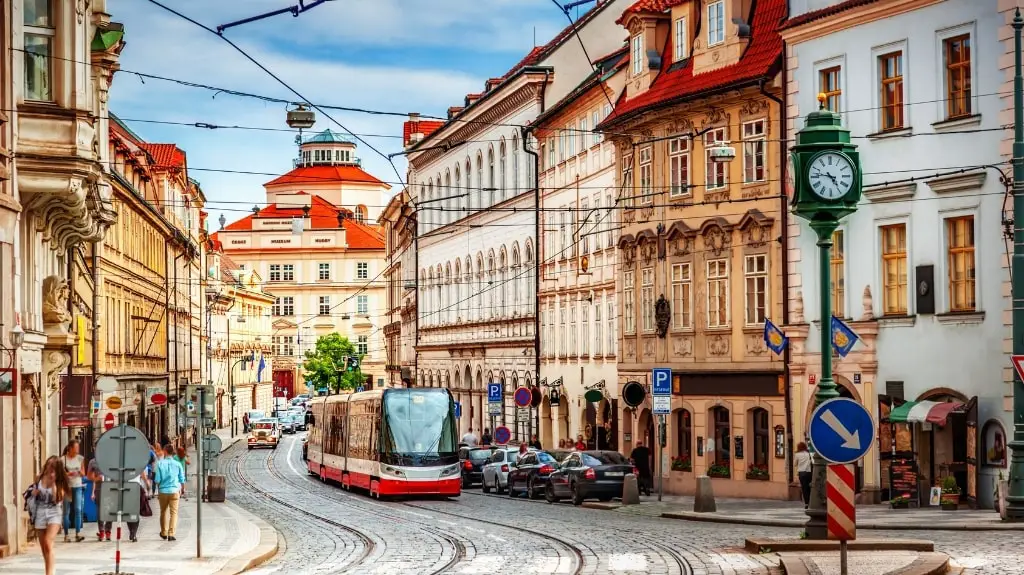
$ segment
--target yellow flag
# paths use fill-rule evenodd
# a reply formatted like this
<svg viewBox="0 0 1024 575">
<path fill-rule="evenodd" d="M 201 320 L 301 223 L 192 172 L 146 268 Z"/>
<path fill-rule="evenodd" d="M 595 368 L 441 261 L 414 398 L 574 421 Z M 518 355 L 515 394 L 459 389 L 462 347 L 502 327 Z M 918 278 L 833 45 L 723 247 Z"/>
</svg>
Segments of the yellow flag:
<svg viewBox="0 0 1024 575">
<path fill-rule="evenodd" d="M 81 315 L 76 316 L 77 324 L 77 363 L 82 366 L 86 360 L 86 352 L 85 345 L 86 341 L 85 337 L 86 331 L 86 318 Z"/>
</svg>

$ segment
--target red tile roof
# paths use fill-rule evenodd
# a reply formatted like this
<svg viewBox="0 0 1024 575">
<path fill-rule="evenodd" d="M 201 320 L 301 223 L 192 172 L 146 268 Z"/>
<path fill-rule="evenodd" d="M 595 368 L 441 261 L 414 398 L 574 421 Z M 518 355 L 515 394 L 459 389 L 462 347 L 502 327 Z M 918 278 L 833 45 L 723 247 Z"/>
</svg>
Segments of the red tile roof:
<svg viewBox="0 0 1024 575">
<path fill-rule="evenodd" d="M 445 121 L 425 120 L 418 121 L 407 121 L 403 123 L 403 145 L 409 145 L 411 134 L 419 133 L 426 137 L 444 125 Z"/>
<path fill-rule="evenodd" d="M 165 144 L 141 143 L 141 147 L 147 150 L 153 157 L 156 163 L 153 167 L 157 169 L 162 169 L 181 168 L 185 166 L 185 153 L 173 144 Z"/>
<path fill-rule="evenodd" d="M 701 97 L 708 93 L 766 79 L 778 69 L 782 56 L 782 41 L 778 31 L 787 10 L 787 0 L 755 0 L 753 7 L 754 14 L 751 24 L 752 37 L 745 51 L 737 63 L 710 71 L 694 75 L 692 58 L 681 67 L 673 69 L 671 37 L 666 43 L 662 59 L 662 68 L 649 89 L 631 99 L 627 99 L 625 90 L 612 112 L 597 128 L 602 129 L 654 107 L 682 100 Z"/>
<path fill-rule="evenodd" d="M 820 9 L 804 13 L 787 20 L 778 29 L 783 30 L 799 26 L 817 20 L 830 17 L 851 9 L 875 3 L 880 0 L 848 0 Z"/>
<path fill-rule="evenodd" d="M 309 213 L 309 229 L 338 229 L 338 213 L 344 213 L 346 217 L 343 225 L 349 249 L 384 249 L 384 237 L 376 226 L 360 223 L 352 219 L 352 211 L 334 205 L 319 196 L 313 195 Z M 242 219 L 227 225 L 224 229 L 231 231 L 252 231 L 254 218 L 286 218 L 303 217 L 304 211 L 300 206 L 271 204 L 259 211 L 259 215 L 249 215 Z"/>
<path fill-rule="evenodd" d="M 292 184 L 305 184 L 351 182 L 387 185 L 380 180 L 355 165 L 338 165 L 334 166 L 305 166 L 297 168 L 263 185 L 268 186 Z"/>
<path fill-rule="evenodd" d="M 628 7 L 616 21 L 617 24 L 623 24 L 630 14 L 649 13 L 661 13 L 685 2 L 687 0 L 637 0 L 635 3 Z"/>
<path fill-rule="evenodd" d="M 508 71 L 501 79 L 506 79 L 513 75 L 521 69 L 528 66 L 532 66 L 538 64 L 542 58 L 546 56 L 574 33 L 577 28 L 581 28 L 590 20 L 596 16 L 613 3 L 614 0 L 598 0 L 594 7 L 577 19 L 574 23 L 570 24 L 563 29 L 551 40 L 546 45 L 535 47 L 519 62 Z"/>
</svg>

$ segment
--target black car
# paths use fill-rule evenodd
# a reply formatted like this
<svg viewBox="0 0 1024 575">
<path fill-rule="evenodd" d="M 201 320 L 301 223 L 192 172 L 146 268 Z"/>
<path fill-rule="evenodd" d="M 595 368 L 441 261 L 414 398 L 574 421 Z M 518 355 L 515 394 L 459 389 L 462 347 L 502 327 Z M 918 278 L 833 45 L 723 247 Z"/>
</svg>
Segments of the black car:
<svg viewBox="0 0 1024 575">
<path fill-rule="evenodd" d="M 522 491 L 531 499 L 535 499 L 543 494 L 548 476 L 557 468 L 559 463 L 567 458 L 572 453 L 567 450 L 553 450 L 551 451 L 532 451 L 520 457 L 508 475 L 508 490 L 510 497 L 517 497 Z"/>
<path fill-rule="evenodd" d="M 622 495 L 624 477 L 629 473 L 637 474 L 635 468 L 625 456 L 615 451 L 584 451 L 571 453 L 560 466 L 549 475 L 545 488 L 545 499 L 551 504 L 565 497 L 570 498 L 574 505 L 580 505 L 586 498 L 596 498 L 604 502 Z"/>
<path fill-rule="evenodd" d="M 459 451 L 460 462 L 462 473 L 462 488 L 467 488 L 471 487 L 475 484 L 482 484 L 483 480 L 482 468 L 488 461 L 492 450 L 489 448 L 480 448 L 462 447 Z"/>
</svg>

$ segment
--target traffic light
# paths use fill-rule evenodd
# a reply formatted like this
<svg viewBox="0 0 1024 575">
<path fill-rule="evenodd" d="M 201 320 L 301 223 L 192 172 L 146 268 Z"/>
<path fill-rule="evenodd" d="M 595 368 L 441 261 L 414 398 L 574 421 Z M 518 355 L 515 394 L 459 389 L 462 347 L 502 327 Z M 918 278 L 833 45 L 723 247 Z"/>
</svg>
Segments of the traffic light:
<svg viewBox="0 0 1024 575">
<path fill-rule="evenodd" d="M 346 366 L 346 370 L 350 372 L 355 371 L 359 369 L 359 359 L 355 357 L 348 357 L 346 361 L 347 365 Z"/>
</svg>

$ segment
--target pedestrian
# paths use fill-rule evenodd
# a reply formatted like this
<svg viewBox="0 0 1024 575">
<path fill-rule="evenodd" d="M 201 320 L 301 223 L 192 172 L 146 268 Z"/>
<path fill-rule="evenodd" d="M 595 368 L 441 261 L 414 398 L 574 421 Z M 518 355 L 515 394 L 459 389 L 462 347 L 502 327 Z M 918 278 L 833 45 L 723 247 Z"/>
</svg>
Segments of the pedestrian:
<svg viewBox="0 0 1024 575">
<path fill-rule="evenodd" d="M 461 442 L 462 443 L 469 447 L 475 447 L 478 445 L 478 441 L 477 437 L 473 432 L 472 426 L 470 427 L 467 433 L 462 437 Z"/>
<path fill-rule="evenodd" d="M 148 479 L 145 473 L 141 473 L 129 481 L 140 485 L 140 512 L 136 521 L 128 521 L 129 535 L 129 541 L 133 542 L 137 542 L 138 531 L 140 524 L 140 517 L 148 517 L 152 516 L 152 511 L 148 499 L 146 495 L 149 488 L 149 484 Z"/>
<path fill-rule="evenodd" d="M 583 435 L 581 434 L 577 436 L 577 439 L 573 447 L 577 451 L 586 451 L 586 443 L 584 442 Z"/>
<path fill-rule="evenodd" d="M 536 434 L 533 434 L 529 443 L 529 447 L 538 450 L 542 449 L 542 447 L 538 437 Z"/>
<path fill-rule="evenodd" d="M 638 486 L 639 490 L 649 496 L 651 493 L 651 479 L 650 450 L 644 446 L 642 439 L 638 439 L 636 447 L 631 452 L 630 457 L 640 476 L 638 479 Z"/>
<path fill-rule="evenodd" d="M 243 428 L 243 432 L 248 434 L 249 430 L 249 417 L 248 413 L 244 413 L 242 418 Z"/>
<path fill-rule="evenodd" d="M 90 461 L 87 468 L 87 476 L 93 484 L 92 499 L 96 503 L 97 517 L 97 526 L 98 530 L 97 535 L 99 541 L 105 540 L 110 541 L 112 522 L 103 520 L 101 500 L 102 492 L 102 484 L 105 478 L 100 471 L 95 455 Z"/>
<path fill-rule="evenodd" d="M 797 451 L 794 457 L 795 464 L 798 477 L 801 488 L 802 498 L 805 505 L 805 509 L 808 508 L 811 490 L 812 472 L 812 462 L 810 453 L 805 442 L 799 442 L 797 446 Z"/>
<path fill-rule="evenodd" d="M 149 455 L 149 460 L 145 472 L 148 476 L 149 482 L 152 487 L 150 494 L 151 498 L 156 497 L 157 493 L 155 481 L 155 475 L 156 465 L 162 455 L 160 446 L 157 444 L 152 444 Z"/>
<path fill-rule="evenodd" d="M 184 472 L 184 475 L 187 482 L 188 474 L 188 467 L 190 464 L 190 459 L 187 455 L 186 451 L 184 447 L 178 447 L 177 452 L 174 458 L 181 466 Z M 184 489 L 183 494 L 184 496 Z"/>
<path fill-rule="evenodd" d="M 72 514 L 75 530 L 75 541 L 80 542 L 85 539 L 81 534 L 83 524 L 84 504 L 84 488 L 83 478 L 85 467 L 84 457 L 79 452 L 79 440 L 71 439 L 65 447 L 62 457 L 62 463 L 67 474 L 70 487 L 69 497 L 64 501 L 63 510 L 63 520 L 64 542 L 70 542 L 70 536 L 69 532 L 72 524 Z"/>
<path fill-rule="evenodd" d="M 528 451 L 528 447 L 526 443 L 521 443 L 519 447 L 518 456 L 521 457 L 525 455 Z"/>
<path fill-rule="evenodd" d="M 37 533 L 44 562 L 46 575 L 55 575 L 56 570 L 54 552 L 54 544 L 58 533 L 61 529 L 63 513 L 62 505 L 70 496 L 71 488 L 67 474 L 59 458 L 51 455 L 45 462 L 41 472 L 27 493 L 26 504 L 33 526 Z"/>
<path fill-rule="evenodd" d="M 172 457 L 162 457 L 156 463 L 155 480 L 159 496 L 161 531 L 161 538 L 167 540 L 174 541 L 177 521 L 179 500 L 184 488 L 185 479 L 183 467 Z M 167 453 L 171 453 L 172 446 L 168 444 L 162 449 Z"/>
<path fill-rule="evenodd" d="M 493 441 L 492 435 L 491 434 L 489 428 L 485 428 L 483 434 L 481 438 L 481 445 L 485 446 L 489 446 Z"/>
</svg>

